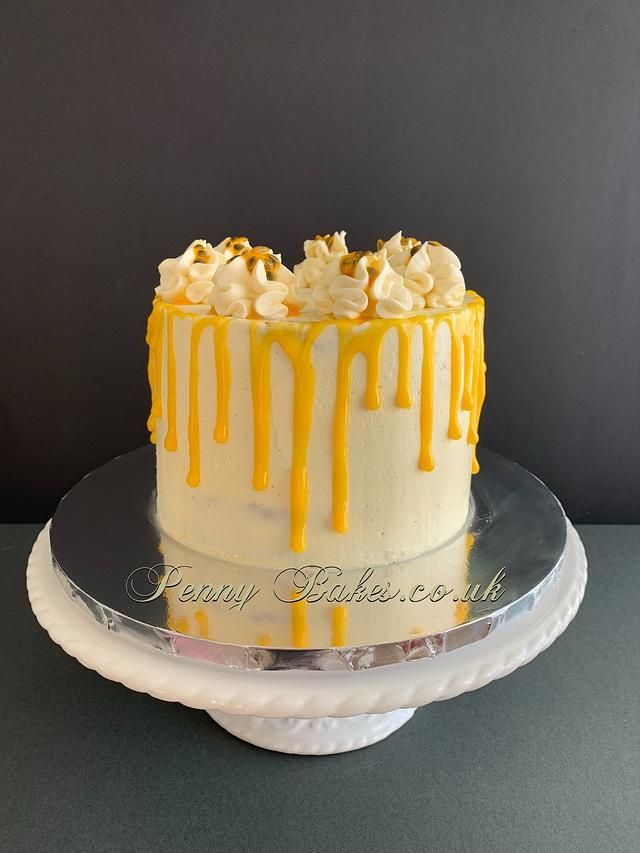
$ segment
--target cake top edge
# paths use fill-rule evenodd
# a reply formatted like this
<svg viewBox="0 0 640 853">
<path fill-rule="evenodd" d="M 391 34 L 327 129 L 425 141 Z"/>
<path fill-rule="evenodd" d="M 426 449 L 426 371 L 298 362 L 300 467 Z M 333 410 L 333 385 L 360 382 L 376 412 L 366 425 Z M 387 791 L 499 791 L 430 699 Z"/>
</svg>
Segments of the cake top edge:
<svg viewBox="0 0 640 853">
<path fill-rule="evenodd" d="M 466 289 L 459 259 L 455 253 L 437 241 L 421 241 L 413 237 L 405 237 L 400 230 L 387 240 L 379 239 L 375 250 L 349 251 L 344 230 L 304 240 L 304 258 L 290 270 L 282 262 L 281 255 L 266 246 L 252 246 L 246 237 L 227 237 L 214 246 L 205 239 L 195 239 L 180 256 L 162 261 L 158 267 L 160 281 L 155 290 L 157 298 L 191 313 L 210 314 L 237 318 L 270 320 L 335 318 L 352 320 L 368 318 L 395 319 L 439 309 L 460 307 L 464 303 Z"/>
</svg>

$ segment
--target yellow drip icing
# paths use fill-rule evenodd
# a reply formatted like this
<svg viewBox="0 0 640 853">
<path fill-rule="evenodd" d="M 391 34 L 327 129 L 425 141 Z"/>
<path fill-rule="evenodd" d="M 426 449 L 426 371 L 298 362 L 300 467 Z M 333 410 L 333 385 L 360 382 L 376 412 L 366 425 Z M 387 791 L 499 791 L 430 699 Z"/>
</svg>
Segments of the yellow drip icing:
<svg viewBox="0 0 640 853">
<path fill-rule="evenodd" d="M 167 317 L 167 430 L 165 438 L 164 446 L 166 450 L 173 451 L 177 451 L 176 410 L 176 370 L 174 336 L 174 315 L 170 312 Z"/>
<path fill-rule="evenodd" d="M 315 377 L 311 353 L 312 345 L 316 335 L 308 334 L 297 349 L 297 358 L 293 358 L 291 352 L 285 347 L 294 367 L 294 384 L 293 439 L 291 477 L 291 538 L 290 543 L 292 551 L 303 552 L 306 546 L 305 530 L 308 507 L 308 491 L 307 458 L 309 439 L 311 431 Z"/>
<path fill-rule="evenodd" d="M 347 444 L 349 401 L 351 378 L 351 359 L 346 356 L 345 347 L 346 330 L 342 326 L 339 330 L 339 350 L 337 370 L 336 395 L 334 418 L 332 484 L 333 501 L 332 520 L 335 532 L 344 533 L 348 528 L 348 473 Z"/>
<path fill-rule="evenodd" d="M 461 438 L 462 432 L 459 420 L 459 412 L 461 404 L 462 370 L 462 342 L 456 328 L 457 324 L 456 322 L 457 318 L 449 317 L 445 320 L 450 328 L 451 350 L 451 373 L 450 406 L 448 437 L 453 440 L 457 440 Z"/>
<path fill-rule="evenodd" d="M 434 369 L 435 347 L 435 330 L 433 322 L 429 320 L 422 323 L 423 350 L 420 397 L 420 442 L 419 469 L 429 472 L 434 469 L 435 463 L 432 451 L 432 439 L 434 416 Z"/>
<path fill-rule="evenodd" d="M 270 445 L 270 347 L 261 337 L 261 331 L 255 323 L 250 326 L 250 364 L 254 421 L 254 452 L 253 487 L 257 490 L 265 490 L 268 485 Z"/>
<path fill-rule="evenodd" d="M 364 404 L 368 410 L 376 410 L 380 408 L 380 381 L 381 351 L 385 332 L 381 329 L 367 341 L 364 351 L 367 365 L 367 374 Z"/>
<path fill-rule="evenodd" d="M 162 372 L 164 317 L 163 313 L 159 313 L 158 317 L 156 334 L 157 338 L 157 348 L 155 362 L 155 374 L 156 396 L 154 412 L 153 413 L 156 420 L 162 416 Z"/>
<path fill-rule="evenodd" d="M 393 327 L 398 334 L 398 367 L 395 403 L 400 408 L 412 408 L 411 379 L 411 345 L 416 326 L 421 328 L 423 350 L 420 385 L 420 448 L 417 467 L 426 472 L 435 469 L 432 447 L 434 420 L 435 345 L 438 326 L 444 322 L 449 327 L 451 346 L 451 376 L 448 433 L 451 440 L 461 439 L 460 411 L 469 411 L 466 441 L 473 447 L 472 472 L 478 471 L 475 449 L 478 439 L 478 424 L 485 393 L 485 373 L 483 331 L 484 302 L 469 290 L 470 300 L 463 309 L 393 320 L 373 319 L 365 323 L 344 321 L 250 323 L 250 364 L 254 426 L 253 488 L 261 491 L 269 485 L 271 398 L 271 348 L 276 342 L 291 362 L 293 373 L 293 414 L 290 501 L 291 526 L 290 545 L 295 552 L 305 551 L 305 534 L 308 503 L 307 456 L 312 423 L 315 383 L 312 346 L 320 334 L 332 325 L 338 331 L 338 354 L 333 434 L 332 519 L 336 532 L 346 532 L 349 523 L 348 440 L 352 361 L 360 353 L 367 365 L 364 408 L 374 410 L 380 407 L 380 373 L 384 336 Z M 148 426 L 155 441 L 157 419 L 162 416 L 162 386 L 163 352 L 166 348 L 167 383 L 166 396 L 167 418 L 165 449 L 177 450 L 176 411 L 176 370 L 174 346 L 174 317 L 191 321 L 188 427 L 189 468 L 186 483 L 194 487 L 200 484 L 199 357 L 201 336 L 205 328 L 212 326 L 216 377 L 216 419 L 212 437 L 217 443 L 228 440 L 229 395 L 232 378 L 228 341 L 229 318 L 193 315 L 156 299 L 148 324 L 147 339 L 149 346 L 148 374 L 152 401 Z M 166 313 L 166 347 L 163 346 Z"/>
<path fill-rule="evenodd" d="M 485 376 L 486 366 L 484 360 L 484 340 L 483 329 L 484 311 L 476 310 L 473 315 L 472 327 L 473 331 L 471 391 L 472 404 L 470 411 L 467 441 L 472 447 L 472 457 L 471 470 L 473 474 L 478 473 L 479 469 L 476 452 L 476 446 L 479 440 L 478 431 L 479 419 L 485 395 Z"/>
<path fill-rule="evenodd" d="M 148 364 L 147 372 L 151 398 L 150 414 L 147 420 L 147 427 L 152 435 L 152 441 L 155 428 L 155 421 L 153 412 L 157 390 L 157 385 L 155 379 L 156 344 L 155 337 L 155 325 L 156 313 L 154 308 L 148 319 L 146 336 L 145 340 L 149 347 Z"/>
<path fill-rule="evenodd" d="M 411 408 L 412 404 L 411 387 L 410 360 L 410 351 L 412 335 L 415 328 L 415 323 L 397 323 L 398 343 L 398 372 L 395 404 L 400 408 Z"/>
<path fill-rule="evenodd" d="M 355 355 L 363 354 L 367 365 L 367 373 L 364 401 L 364 408 L 372 410 L 378 409 L 380 405 L 379 380 L 382 344 L 386 333 L 391 325 L 395 325 L 397 321 L 372 320 L 366 326 L 356 325 L 347 321 L 338 321 L 338 354 L 333 443 L 333 469 L 332 474 L 333 494 L 332 517 L 334 531 L 344 533 L 348 528 L 348 441 L 349 407 L 351 391 L 351 367 Z"/>
<path fill-rule="evenodd" d="M 461 406 L 464 411 L 471 411 L 473 404 L 473 399 L 471 389 L 472 384 L 473 358 L 474 355 L 472 345 L 473 332 L 463 334 L 464 372 L 464 380 Z"/>
<path fill-rule="evenodd" d="M 227 339 L 230 318 L 225 317 L 218 320 L 214 327 L 214 346 L 216 377 L 216 421 L 213 436 L 216 442 L 223 443 L 228 440 L 229 399 L 231 383 L 231 370 Z"/>
<path fill-rule="evenodd" d="M 315 381 L 312 353 L 313 344 L 324 327 L 322 323 L 308 325 L 298 324 L 272 324 L 263 329 L 252 326 L 250 332 L 250 364 L 254 412 L 254 464 L 253 485 L 258 491 L 267 488 L 269 478 L 270 426 L 271 391 L 270 382 L 270 362 L 272 344 L 277 343 L 289 359 L 293 370 L 294 385 L 290 495 L 291 530 L 290 535 L 290 547 L 295 552 L 304 552 L 306 545 L 305 532 L 308 503 L 307 454 L 312 421 Z"/>
<path fill-rule="evenodd" d="M 479 368 L 478 395 L 475 402 L 474 411 L 474 437 L 471 470 L 473 475 L 479 472 L 479 465 L 477 459 L 476 447 L 478 440 L 478 425 L 479 417 L 485 395 L 485 380 L 486 366 L 483 361 Z"/>
<path fill-rule="evenodd" d="M 482 337 L 481 330 L 478 331 L 477 316 L 474 320 L 474 336 L 473 359 L 473 366 L 471 378 L 471 389 L 472 405 L 470 413 L 467 437 L 468 444 L 477 444 L 478 438 L 476 427 L 476 414 L 478 398 L 479 378 L 479 372 L 481 367 L 482 357 L 481 350 L 478 344 L 478 339 Z"/>
<path fill-rule="evenodd" d="M 164 313 L 162 309 L 163 303 L 156 299 L 148 322 L 147 341 L 149 348 L 148 374 L 151 393 L 151 408 L 147 426 L 151 434 L 150 439 L 154 444 L 156 440 L 156 421 L 162 414 L 162 364 Z"/>
<path fill-rule="evenodd" d="M 189 468 L 187 476 L 187 484 L 193 487 L 199 486 L 200 480 L 200 434 L 199 411 L 199 350 L 202 333 L 208 324 L 207 318 L 196 320 L 192 330 L 190 348 L 189 389 L 188 428 L 189 463 Z"/>
<path fill-rule="evenodd" d="M 331 645 L 336 647 L 345 646 L 347 642 L 347 627 L 348 613 L 346 605 L 339 605 L 332 608 L 331 618 L 332 622 Z"/>
</svg>

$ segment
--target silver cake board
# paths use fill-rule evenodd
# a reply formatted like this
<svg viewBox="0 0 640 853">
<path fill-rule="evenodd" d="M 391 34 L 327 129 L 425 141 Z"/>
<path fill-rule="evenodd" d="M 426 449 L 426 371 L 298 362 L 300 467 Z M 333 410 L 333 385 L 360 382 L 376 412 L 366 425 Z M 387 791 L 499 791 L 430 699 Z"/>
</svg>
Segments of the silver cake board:
<svg viewBox="0 0 640 853">
<path fill-rule="evenodd" d="M 103 627 L 171 655 L 243 670 L 361 670 L 433 658 L 477 641 L 532 609 L 548 585 L 556 581 L 567 538 L 566 518 L 558 500 L 537 478 L 521 467 L 489 451 L 479 450 L 480 472 L 473 478 L 471 510 L 465 527 L 448 543 L 411 561 L 381 567 L 308 565 L 302 555 L 297 566 L 244 567 L 226 563 L 186 549 L 162 533 L 154 518 L 155 463 L 153 446 L 120 456 L 83 478 L 62 500 L 51 522 L 50 541 L 56 575 L 67 596 Z M 306 639 L 287 630 L 294 617 L 290 596 L 291 585 L 303 591 L 324 578 L 324 588 L 365 591 L 365 598 L 342 603 L 348 623 L 342 644 L 331 643 L 330 621 L 337 601 L 309 600 L 305 617 L 311 626 Z M 181 599 L 187 586 L 197 586 L 195 578 L 212 591 L 212 601 Z M 389 590 L 389 600 L 368 593 L 377 587 Z M 172 583 L 159 593 L 163 581 Z"/>
<path fill-rule="evenodd" d="M 53 567 L 47 524 L 33 547 L 27 569 L 27 585 L 30 602 L 38 621 L 56 643 L 85 666 L 136 691 L 146 692 L 157 698 L 205 710 L 218 723 L 239 738 L 268 749 L 297 754 L 324 755 L 361 748 L 379 741 L 408 721 L 417 707 L 479 688 L 529 662 L 559 636 L 577 612 L 584 593 L 587 576 L 585 551 L 574 529 L 567 523 L 568 537 L 553 583 L 547 584 L 532 607 L 481 640 L 409 665 L 378 666 L 360 671 L 252 671 L 166 653 L 101 624 L 68 596 Z"/>
</svg>

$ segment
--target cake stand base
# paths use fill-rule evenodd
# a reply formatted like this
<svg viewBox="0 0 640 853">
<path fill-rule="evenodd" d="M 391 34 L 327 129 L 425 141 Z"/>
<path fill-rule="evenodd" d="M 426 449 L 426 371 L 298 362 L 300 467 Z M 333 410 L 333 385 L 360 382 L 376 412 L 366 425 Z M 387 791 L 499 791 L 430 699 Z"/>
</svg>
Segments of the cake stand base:
<svg viewBox="0 0 640 853">
<path fill-rule="evenodd" d="M 28 594 L 34 613 L 53 640 L 85 666 L 136 691 L 206 711 L 220 725 L 239 738 L 268 749 L 296 754 L 329 754 L 357 749 L 383 739 L 410 719 L 415 708 L 477 689 L 522 667 L 556 640 L 575 615 L 583 596 L 587 578 L 587 562 L 580 539 L 570 524 L 565 550 L 555 582 L 545 588 L 534 607 L 489 633 L 485 638 L 428 659 L 376 667 L 362 671 L 251 671 L 173 655 L 119 633 L 110 622 L 99 624 L 89 612 L 70 598 L 53 569 L 47 524 L 34 545 L 27 569 Z"/>
<path fill-rule="evenodd" d="M 326 755 L 356 750 L 383 740 L 411 719 L 416 709 L 401 709 L 379 714 L 364 714 L 341 718 L 331 717 L 321 717 L 313 719 L 281 718 L 270 718 L 247 715 L 243 716 L 216 711 L 208 711 L 213 720 L 233 735 L 256 746 L 279 752 L 309 755 Z"/>
</svg>

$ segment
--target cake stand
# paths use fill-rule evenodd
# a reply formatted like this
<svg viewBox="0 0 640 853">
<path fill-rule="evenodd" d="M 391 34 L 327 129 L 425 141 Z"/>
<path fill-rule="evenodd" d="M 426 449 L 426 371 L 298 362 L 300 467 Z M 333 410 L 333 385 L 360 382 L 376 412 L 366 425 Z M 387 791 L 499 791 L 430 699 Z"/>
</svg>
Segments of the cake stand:
<svg viewBox="0 0 640 853">
<path fill-rule="evenodd" d="M 355 750 L 385 738 L 409 720 L 417 707 L 473 690 L 506 675 L 533 659 L 559 636 L 577 612 L 586 586 L 587 564 L 581 541 L 552 494 L 531 474 L 486 450 L 480 457 L 482 473 L 474 479 L 474 503 L 466 529 L 460 535 L 473 542 L 465 557 L 465 579 L 479 580 L 504 563 L 513 583 L 498 601 L 477 601 L 461 610 L 440 612 L 419 636 L 395 636 L 397 620 L 378 617 L 355 638 L 357 645 L 294 648 L 289 645 L 257 645 L 244 631 L 254 617 L 244 616 L 229 629 L 241 636 L 194 636 L 168 620 L 169 606 L 131 600 L 131 566 L 153 567 L 149 556 L 155 528 L 149 505 L 153 468 L 153 453 L 147 448 L 117 459 L 87 477 L 71 491 L 35 542 L 27 567 L 27 589 L 35 616 L 56 643 L 85 666 L 136 691 L 203 710 L 230 733 L 257 746 L 288 753 L 321 755 Z M 455 541 L 441 551 L 440 568 L 458 551 Z M 121 564 L 113 561 L 113 553 L 129 554 Z M 394 616 L 404 612 L 397 603 Z M 400 567 L 404 576 L 413 569 Z"/>
</svg>

